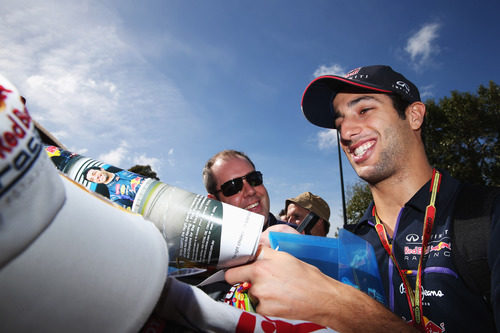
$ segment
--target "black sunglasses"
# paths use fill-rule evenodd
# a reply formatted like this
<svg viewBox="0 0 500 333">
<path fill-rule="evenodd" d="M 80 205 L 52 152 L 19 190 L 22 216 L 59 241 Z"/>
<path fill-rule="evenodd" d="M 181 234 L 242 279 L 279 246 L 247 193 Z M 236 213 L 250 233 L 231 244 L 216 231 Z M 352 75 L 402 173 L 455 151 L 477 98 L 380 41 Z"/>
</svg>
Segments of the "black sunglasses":
<svg viewBox="0 0 500 333">
<path fill-rule="evenodd" d="M 216 191 L 216 193 L 221 192 L 227 197 L 234 195 L 241 191 L 243 187 L 243 179 L 245 179 L 249 185 L 253 187 L 257 186 L 262 185 L 263 181 L 262 173 L 259 171 L 253 171 L 242 177 L 235 178 L 226 182 L 222 184 L 220 189 Z"/>
</svg>

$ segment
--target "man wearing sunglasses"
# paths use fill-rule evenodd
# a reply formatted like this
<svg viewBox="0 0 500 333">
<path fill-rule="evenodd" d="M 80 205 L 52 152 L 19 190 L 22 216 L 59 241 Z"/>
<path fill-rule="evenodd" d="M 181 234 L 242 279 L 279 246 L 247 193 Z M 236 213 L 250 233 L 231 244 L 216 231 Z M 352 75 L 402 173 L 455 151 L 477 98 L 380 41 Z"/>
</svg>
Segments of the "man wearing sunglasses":
<svg viewBox="0 0 500 333">
<path fill-rule="evenodd" d="M 208 160 L 203 170 L 203 178 L 204 184 L 208 193 L 207 197 L 265 216 L 264 229 L 271 225 L 277 224 L 277 220 L 270 212 L 270 202 L 267 190 L 263 183 L 263 177 L 261 172 L 255 170 L 255 165 L 246 154 L 235 150 L 223 150 L 212 157 Z"/>
</svg>

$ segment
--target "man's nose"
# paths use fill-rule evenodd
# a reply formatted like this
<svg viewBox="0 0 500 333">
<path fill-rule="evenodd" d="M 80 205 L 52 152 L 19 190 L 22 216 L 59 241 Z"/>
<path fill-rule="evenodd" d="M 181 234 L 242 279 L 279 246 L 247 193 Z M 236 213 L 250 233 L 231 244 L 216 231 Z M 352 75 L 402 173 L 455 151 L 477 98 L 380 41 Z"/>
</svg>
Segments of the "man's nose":
<svg viewBox="0 0 500 333">
<path fill-rule="evenodd" d="M 345 116 L 341 124 L 340 135 L 341 139 L 344 141 L 348 141 L 352 140 L 352 137 L 361 133 L 361 129 L 360 122 L 357 120 L 352 116 Z"/>
<path fill-rule="evenodd" d="M 245 195 L 252 195 L 256 193 L 254 187 L 249 184 L 246 179 L 243 179 L 243 190 Z"/>
</svg>

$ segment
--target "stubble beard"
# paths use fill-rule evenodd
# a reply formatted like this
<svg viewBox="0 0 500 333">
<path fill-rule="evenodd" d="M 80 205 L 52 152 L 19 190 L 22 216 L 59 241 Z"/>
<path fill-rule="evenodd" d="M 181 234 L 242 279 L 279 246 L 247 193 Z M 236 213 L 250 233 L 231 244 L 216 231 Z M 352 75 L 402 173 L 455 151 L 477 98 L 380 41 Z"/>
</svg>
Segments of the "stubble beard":
<svg viewBox="0 0 500 333">
<path fill-rule="evenodd" d="M 384 131 L 384 138 L 392 138 L 386 142 L 388 143 L 379 154 L 379 159 L 375 165 L 360 174 L 358 173 L 359 177 L 366 181 L 370 186 L 374 186 L 388 179 L 397 174 L 397 172 L 400 168 L 400 164 L 405 162 L 403 160 L 406 155 L 403 141 L 404 140 L 394 128 L 386 128 Z"/>
</svg>

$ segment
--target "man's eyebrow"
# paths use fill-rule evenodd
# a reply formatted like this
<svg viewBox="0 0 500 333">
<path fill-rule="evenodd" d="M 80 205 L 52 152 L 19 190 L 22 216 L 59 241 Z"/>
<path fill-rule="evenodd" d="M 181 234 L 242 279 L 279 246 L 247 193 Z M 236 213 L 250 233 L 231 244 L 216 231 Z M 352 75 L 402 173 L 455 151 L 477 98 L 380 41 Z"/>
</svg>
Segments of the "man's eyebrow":
<svg viewBox="0 0 500 333">
<path fill-rule="evenodd" d="M 348 102 L 347 106 L 350 108 L 363 101 L 370 100 L 380 101 L 376 98 L 377 97 L 366 95 L 362 96 L 361 96 L 349 102 Z M 337 109 L 333 108 L 334 113 L 336 117 L 337 117 L 341 116 L 341 112 Z"/>
<path fill-rule="evenodd" d="M 348 103 L 348 107 L 352 107 L 357 104 L 365 100 L 374 100 L 379 101 L 373 96 L 362 96 L 353 100 Z"/>
</svg>

